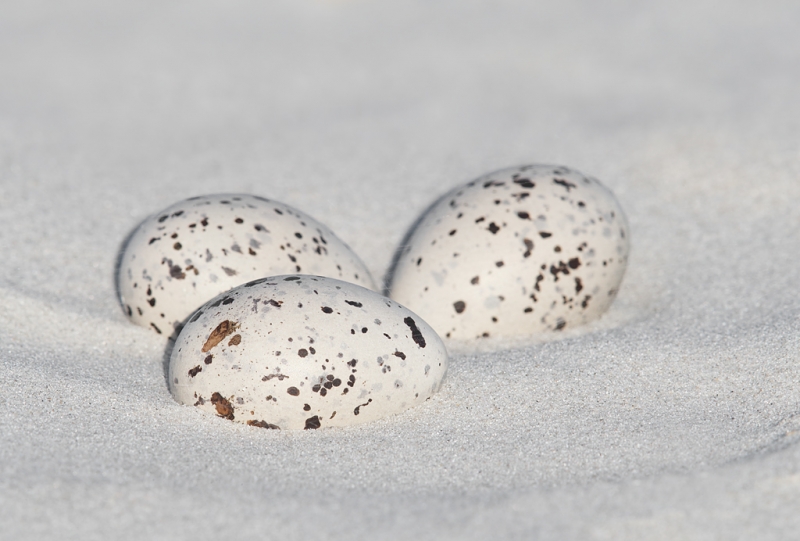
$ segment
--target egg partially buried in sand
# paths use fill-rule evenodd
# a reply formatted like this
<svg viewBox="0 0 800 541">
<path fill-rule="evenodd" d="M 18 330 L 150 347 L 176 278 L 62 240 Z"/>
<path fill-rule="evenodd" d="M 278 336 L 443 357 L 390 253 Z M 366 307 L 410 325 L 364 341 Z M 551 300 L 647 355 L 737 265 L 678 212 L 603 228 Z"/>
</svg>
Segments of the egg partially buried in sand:
<svg viewBox="0 0 800 541">
<path fill-rule="evenodd" d="M 623 278 L 629 251 L 628 224 L 620 206 L 611 192 L 595 179 L 565 167 L 542 165 L 529 165 L 497 171 L 452 190 L 429 208 L 409 234 L 396 256 L 389 278 L 390 296 L 422 316 L 442 337 L 465 340 L 493 336 L 517 337 L 584 324 L 599 317 L 611 304 Z"/>
<path fill-rule="evenodd" d="M 145 220 L 132 235 L 125 246 L 117 273 L 118 292 L 123 309 L 132 321 L 160 333 L 171 335 L 190 314 L 209 299 L 235 286 L 261 277 L 294 272 L 300 272 L 333 277 L 375 289 L 375 284 L 368 270 L 355 253 L 328 228 L 306 214 L 287 205 L 257 196 L 241 194 L 218 194 L 191 198 L 175 204 Z"/>
<path fill-rule="evenodd" d="M 202 306 L 190 319 L 177 338 L 169 364 L 170 391 L 178 402 L 192 405 L 230 420 L 266 428 L 303 429 L 359 424 L 401 412 L 423 402 L 438 390 L 447 367 L 447 353 L 441 339 L 420 317 L 394 301 L 354 284 L 319 276 L 285 275 L 257 280 L 234 288 Z"/>
</svg>

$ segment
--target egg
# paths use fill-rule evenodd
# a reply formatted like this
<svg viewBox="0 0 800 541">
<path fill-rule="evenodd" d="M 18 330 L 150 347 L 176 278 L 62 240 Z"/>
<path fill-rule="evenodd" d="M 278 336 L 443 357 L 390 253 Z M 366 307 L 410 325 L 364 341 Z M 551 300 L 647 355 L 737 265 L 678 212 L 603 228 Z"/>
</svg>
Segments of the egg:
<svg viewBox="0 0 800 541">
<path fill-rule="evenodd" d="M 170 336 L 194 310 L 211 298 L 238 285 L 261 277 L 294 272 L 315 274 L 337 278 L 375 289 L 375 284 L 367 268 L 351 249 L 325 226 L 306 214 L 285 204 L 254 195 L 236 194 L 219 194 L 195 197 L 179 202 L 147 218 L 130 237 L 123 250 L 117 272 L 117 284 L 120 301 L 124 311 L 133 322 Z"/>
<path fill-rule="evenodd" d="M 565 167 L 545 165 L 527 165 L 497 171 L 454 189 L 436 202 L 420 217 L 397 252 L 387 279 L 390 297 L 418 313 L 444 338 L 466 340 L 488 337 L 523 337 L 547 331 L 558 331 L 587 323 L 605 312 L 614 299 L 624 275 L 629 253 L 629 228 L 623 211 L 612 193 L 597 180 Z"/>
<path fill-rule="evenodd" d="M 256 280 L 235 288 L 206 303 L 193 314 L 178 336 L 169 363 L 170 390 L 175 400 L 230 420 L 262 428 L 308 429 L 359 424 L 404 411 L 429 399 L 439 388 L 447 368 L 448 356 L 441 338 L 420 317 L 398 303 L 365 288 L 336 279 L 305 275 L 283 275 Z"/>
</svg>

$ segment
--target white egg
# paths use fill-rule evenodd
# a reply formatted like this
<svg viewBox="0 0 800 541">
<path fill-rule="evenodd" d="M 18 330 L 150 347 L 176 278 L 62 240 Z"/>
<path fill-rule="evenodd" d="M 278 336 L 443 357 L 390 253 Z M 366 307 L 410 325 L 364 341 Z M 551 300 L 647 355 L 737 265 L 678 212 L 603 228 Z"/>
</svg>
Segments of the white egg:
<svg viewBox="0 0 800 541">
<path fill-rule="evenodd" d="M 354 284 L 324 277 L 304 275 L 284 275 L 260 279 L 237 287 L 208 302 L 193 315 L 178 336 L 170 359 L 169 378 L 171 392 L 178 402 L 192 405 L 234 421 L 267 428 L 302 429 L 359 424 L 401 412 L 426 400 L 438 390 L 447 367 L 447 352 L 439 336 L 418 316 L 394 301 Z"/>
<path fill-rule="evenodd" d="M 366 267 L 351 249 L 325 226 L 306 214 L 287 205 L 257 196 L 241 194 L 219 194 L 191 198 L 177 203 L 146 219 L 130 237 L 123 251 L 117 273 L 117 285 L 122 306 L 131 321 L 170 336 L 190 314 L 209 299 L 235 286 L 261 277 L 294 272 L 315 274 L 337 278 L 375 289 L 375 283 Z"/>
<path fill-rule="evenodd" d="M 624 275 L 629 251 L 628 223 L 614 195 L 597 180 L 565 167 L 542 165 L 529 165 L 497 171 L 452 190 L 431 206 L 419 220 L 398 251 L 388 277 L 390 297 L 420 314 L 442 337 L 465 340 L 491 336 L 518 337 L 580 325 L 599 317 L 612 303 Z"/>
</svg>

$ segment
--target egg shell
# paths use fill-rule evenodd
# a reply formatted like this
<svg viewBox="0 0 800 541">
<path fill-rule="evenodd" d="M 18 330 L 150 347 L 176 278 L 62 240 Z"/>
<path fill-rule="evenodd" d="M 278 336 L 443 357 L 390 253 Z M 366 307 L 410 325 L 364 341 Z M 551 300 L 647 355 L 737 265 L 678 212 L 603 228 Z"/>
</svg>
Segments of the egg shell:
<svg viewBox="0 0 800 541">
<path fill-rule="evenodd" d="M 626 218 L 614 195 L 597 180 L 565 167 L 546 165 L 529 165 L 497 171 L 452 190 L 431 206 L 414 226 L 396 255 L 387 280 L 391 298 L 420 314 L 442 337 L 465 340 L 487 337 L 518 337 L 580 325 L 597 318 L 608 309 L 618 290 L 625 271 L 629 250 L 629 232 Z"/>
<path fill-rule="evenodd" d="M 425 401 L 439 389 L 449 361 L 442 339 L 420 317 L 394 301 L 362 287 L 343 281 L 310 275 L 284 275 L 256 280 L 228 291 L 201 307 L 190 319 L 177 338 L 169 363 L 169 383 L 174 399 L 230 420 L 266 428 L 303 429 L 360 424 L 403 411 Z"/>
<path fill-rule="evenodd" d="M 328 228 L 306 214 L 285 204 L 257 196 L 242 194 L 217 194 L 191 198 L 177 203 L 147 218 L 130 237 L 124 249 L 117 272 L 117 285 L 123 310 L 133 322 L 170 336 L 194 310 L 211 298 L 238 285 L 261 277 L 294 272 L 310 273 L 337 278 L 375 289 L 375 284 L 368 270 L 355 253 Z"/>
</svg>

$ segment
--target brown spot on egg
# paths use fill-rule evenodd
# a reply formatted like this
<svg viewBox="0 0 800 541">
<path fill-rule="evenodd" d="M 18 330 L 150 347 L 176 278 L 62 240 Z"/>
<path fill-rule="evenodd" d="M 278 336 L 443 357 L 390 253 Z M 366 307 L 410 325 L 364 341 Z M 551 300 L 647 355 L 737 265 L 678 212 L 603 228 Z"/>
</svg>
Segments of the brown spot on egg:
<svg viewBox="0 0 800 541">
<path fill-rule="evenodd" d="M 171 277 L 177 279 L 185 279 L 186 276 L 181 267 L 177 265 L 172 265 L 169 270 L 170 274 Z"/>
<path fill-rule="evenodd" d="M 213 392 L 211 399 L 212 404 L 214 405 L 218 415 L 222 417 L 230 420 L 234 420 L 234 408 L 230 402 L 226 399 L 218 392 Z"/>
<path fill-rule="evenodd" d="M 523 253 L 523 257 L 526 258 L 530 257 L 532 251 L 534 247 L 534 245 L 533 241 L 527 238 L 523 238 L 523 242 L 527 250 Z"/>
<path fill-rule="evenodd" d="M 201 350 L 205 354 L 217 345 L 237 328 L 237 324 L 229 320 L 225 320 L 218 325 L 211 333 L 203 346 Z"/>
<path fill-rule="evenodd" d="M 268 423 L 266 421 L 248 420 L 247 425 L 261 428 L 270 429 L 280 429 L 280 427 L 274 424 Z"/>
<path fill-rule="evenodd" d="M 519 185 L 523 188 L 527 189 L 531 189 L 535 187 L 534 183 L 528 179 L 516 179 L 512 182 Z"/>
<path fill-rule="evenodd" d="M 426 348 L 426 342 L 414 319 L 410 317 L 404 318 L 404 322 L 409 327 L 412 332 L 412 338 L 417 345 L 422 348 Z"/>
<path fill-rule="evenodd" d="M 366 403 L 361 404 L 355 408 L 354 409 L 354 415 L 359 415 L 360 413 L 360 408 L 363 407 L 368 406 L 372 401 L 371 397 Z"/>
</svg>

